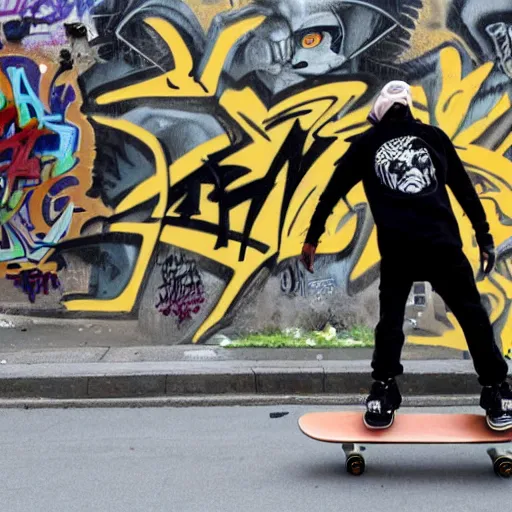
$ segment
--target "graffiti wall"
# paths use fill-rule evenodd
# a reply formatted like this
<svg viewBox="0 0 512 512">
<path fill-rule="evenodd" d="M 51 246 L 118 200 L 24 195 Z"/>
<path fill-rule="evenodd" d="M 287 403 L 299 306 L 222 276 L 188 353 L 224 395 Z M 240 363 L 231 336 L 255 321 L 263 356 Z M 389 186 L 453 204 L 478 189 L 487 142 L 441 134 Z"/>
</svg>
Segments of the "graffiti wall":
<svg viewBox="0 0 512 512">
<path fill-rule="evenodd" d="M 478 251 L 469 222 L 454 200 L 467 252 L 505 354 L 512 348 L 512 108 L 512 7 L 509 0 L 193 0 L 64 0 L 56 1 L 8 0 L 0 10 L 3 31 L 0 55 L 0 265 L 5 287 L 16 287 L 30 305 L 45 294 L 56 295 L 66 311 L 108 314 L 130 313 L 170 343 L 201 342 L 234 320 L 243 298 L 262 290 L 272 276 L 284 300 L 293 294 L 327 302 L 339 292 L 355 298 L 379 280 L 379 259 L 375 229 L 361 185 L 356 187 L 331 215 L 319 251 L 318 273 L 306 276 L 296 263 L 313 210 L 350 138 L 368 128 L 366 118 L 372 101 L 381 86 L 392 78 L 412 82 L 416 117 L 442 128 L 451 137 L 483 201 L 498 248 L 498 268 L 488 279 L 478 275 Z M 436 305 L 435 295 L 420 283 L 411 294 L 410 341 L 464 348 L 463 335 L 451 313 Z M 91 65 L 79 67 L 75 40 L 84 39 Z M 74 280 L 66 277 L 78 267 L 86 279 Z"/>
</svg>

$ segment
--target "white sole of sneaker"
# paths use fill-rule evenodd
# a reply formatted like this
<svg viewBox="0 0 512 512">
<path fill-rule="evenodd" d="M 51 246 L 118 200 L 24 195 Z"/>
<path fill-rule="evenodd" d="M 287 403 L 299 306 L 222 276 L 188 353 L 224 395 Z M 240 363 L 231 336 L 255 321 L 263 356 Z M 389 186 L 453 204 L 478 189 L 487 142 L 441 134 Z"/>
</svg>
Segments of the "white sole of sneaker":
<svg viewBox="0 0 512 512">
<path fill-rule="evenodd" d="M 372 426 L 367 423 L 365 418 L 363 414 L 363 421 L 365 426 L 370 430 L 384 430 L 389 428 L 393 425 L 396 414 L 396 411 L 394 411 L 393 414 L 390 424 L 382 427 L 378 427 Z"/>
<path fill-rule="evenodd" d="M 503 432 L 508 430 L 512 430 L 512 424 L 507 425 L 503 426 L 494 425 L 489 419 L 490 418 L 486 417 L 486 422 L 490 429 L 494 430 L 492 431 Z"/>
</svg>

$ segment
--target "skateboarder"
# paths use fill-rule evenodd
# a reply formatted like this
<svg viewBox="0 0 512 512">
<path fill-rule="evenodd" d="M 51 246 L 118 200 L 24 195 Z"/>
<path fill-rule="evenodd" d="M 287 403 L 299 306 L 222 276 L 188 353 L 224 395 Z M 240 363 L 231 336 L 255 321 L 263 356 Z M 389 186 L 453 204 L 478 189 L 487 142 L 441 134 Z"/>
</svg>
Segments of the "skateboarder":
<svg viewBox="0 0 512 512">
<path fill-rule="evenodd" d="M 320 198 L 304 243 L 301 259 L 307 269 L 312 272 L 317 243 L 325 229 L 326 221 L 335 206 L 361 180 L 377 229 L 378 245 L 381 256 L 380 319 L 375 331 L 375 348 L 372 363 L 374 381 L 367 399 L 364 420 L 368 428 L 389 428 L 402 401 L 395 377 L 404 373 L 400 360 L 404 340 L 403 327 L 406 303 L 413 281 L 429 281 L 456 317 L 462 327 L 482 389 L 480 404 L 486 411 L 487 423 L 494 430 L 512 429 L 512 392 L 506 378 L 509 367 L 495 342 L 492 327 L 476 286 L 471 265 L 464 254 L 458 225 L 452 209 L 446 187 L 450 188 L 472 224 L 481 256 L 481 271 L 489 275 L 495 263 L 494 244 L 482 205 L 449 137 L 441 129 L 414 120 L 411 110 L 412 102 L 410 88 L 406 82 L 394 81 L 384 86 L 368 118 L 374 126 L 352 140 L 349 149 L 337 163 L 332 178 Z"/>
</svg>

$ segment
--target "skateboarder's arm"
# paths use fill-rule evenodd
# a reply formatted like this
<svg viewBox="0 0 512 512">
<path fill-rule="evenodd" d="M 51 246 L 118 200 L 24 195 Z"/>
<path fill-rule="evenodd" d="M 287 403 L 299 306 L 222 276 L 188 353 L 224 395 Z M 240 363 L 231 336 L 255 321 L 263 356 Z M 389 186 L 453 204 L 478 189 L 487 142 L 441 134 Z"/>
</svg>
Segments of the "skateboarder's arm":
<svg viewBox="0 0 512 512">
<path fill-rule="evenodd" d="M 360 173 L 361 163 L 357 161 L 357 146 L 354 142 L 344 155 L 336 164 L 335 170 L 327 186 L 321 195 L 317 206 L 312 218 L 309 230 L 304 242 L 316 246 L 325 229 L 325 223 L 340 199 L 345 197 L 350 191 L 361 179 Z"/>
<path fill-rule="evenodd" d="M 493 246 L 493 239 L 489 231 L 489 225 L 487 221 L 485 211 L 471 180 L 454 146 L 449 138 L 442 130 L 438 130 L 443 138 L 448 167 L 447 176 L 447 183 L 459 203 L 472 224 L 479 247 Z"/>
</svg>

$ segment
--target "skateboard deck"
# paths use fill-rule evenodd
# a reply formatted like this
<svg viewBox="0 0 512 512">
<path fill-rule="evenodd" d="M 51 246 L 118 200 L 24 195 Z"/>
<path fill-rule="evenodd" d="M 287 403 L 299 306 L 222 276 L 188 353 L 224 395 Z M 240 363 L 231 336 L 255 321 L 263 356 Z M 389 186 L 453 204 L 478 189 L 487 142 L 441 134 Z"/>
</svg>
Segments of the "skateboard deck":
<svg viewBox="0 0 512 512">
<path fill-rule="evenodd" d="M 505 432 L 494 432 L 487 426 L 484 415 L 470 414 L 403 414 L 397 413 L 393 424 L 389 429 L 381 430 L 370 430 L 363 424 L 363 412 L 316 412 L 303 415 L 299 420 L 299 426 L 303 433 L 312 438 L 321 441 L 335 443 L 353 443 L 376 444 L 386 443 L 395 444 L 455 444 L 478 443 L 501 443 L 512 442 L 512 430 Z"/>
<path fill-rule="evenodd" d="M 299 427 L 303 433 L 313 439 L 325 442 L 341 444 L 346 457 L 345 465 L 348 473 L 358 476 L 365 472 L 366 462 L 362 453 L 365 449 L 361 444 L 462 444 L 471 443 L 484 444 L 512 442 L 512 430 L 505 432 L 495 432 L 488 427 L 484 416 L 475 414 L 397 414 L 392 426 L 383 430 L 370 430 L 363 424 L 363 412 L 316 412 L 303 415 L 299 420 Z M 495 448 L 491 448 L 486 451 L 491 459 L 495 474 L 504 478 L 512 478 L 512 452 L 506 451 L 501 453 Z"/>
</svg>

